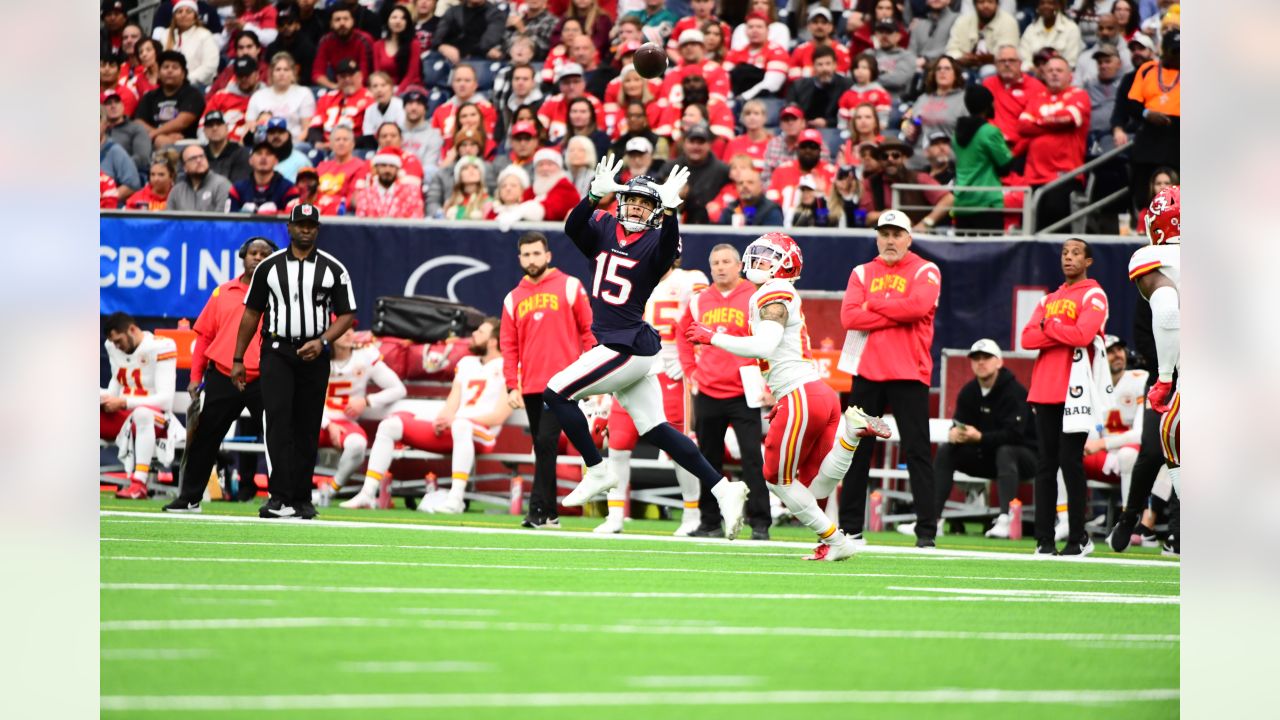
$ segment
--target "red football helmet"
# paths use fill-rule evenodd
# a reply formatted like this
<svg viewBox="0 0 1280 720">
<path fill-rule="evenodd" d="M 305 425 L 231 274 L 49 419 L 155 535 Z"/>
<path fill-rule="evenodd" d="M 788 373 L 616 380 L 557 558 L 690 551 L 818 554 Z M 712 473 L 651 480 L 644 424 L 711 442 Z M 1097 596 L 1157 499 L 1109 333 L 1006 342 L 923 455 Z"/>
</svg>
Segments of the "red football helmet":
<svg viewBox="0 0 1280 720">
<path fill-rule="evenodd" d="M 746 278 L 759 286 L 771 279 L 785 279 L 794 282 L 799 279 L 802 271 L 803 261 L 801 250 L 795 240 L 787 234 L 779 232 L 769 232 L 752 241 L 745 250 L 743 257 Z M 765 264 L 760 261 L 768 261 L 768 267 L 756 267 Z"/>
<path fill-rule="evenodd" d="M 1169 244 L 1180 244 L 1180 186 L 1172 185 L 1163 189 L 1153 197 L 1149 207 L 1149 213 L 1146 224 L 1146 231 L 1150 241 L 1154 245 Z"/>
</svg>

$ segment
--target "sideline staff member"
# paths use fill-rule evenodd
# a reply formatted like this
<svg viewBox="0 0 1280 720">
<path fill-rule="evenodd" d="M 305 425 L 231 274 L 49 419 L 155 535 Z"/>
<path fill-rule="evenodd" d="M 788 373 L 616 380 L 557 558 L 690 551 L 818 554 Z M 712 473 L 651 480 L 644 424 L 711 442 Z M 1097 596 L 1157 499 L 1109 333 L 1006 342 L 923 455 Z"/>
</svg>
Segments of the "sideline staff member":
<svg viewBox="0 0 1280 720">
<path fill-rule="evenodd" d="M 193 326 L 197 337 L 192 358 L 190 393 L 194 398 L 203 393 L 200 415 L 183 463 L 178 497 L 162 509 L 169 512 L 198 513 L 206 482 L 214 465 L 221 442 L 228 429 L 246 407 L 255 423 L 261 423 L 263 407 L 259 370 L 260 346 L 256 336 L 244 354 L 246 375 L 243 389 L 233 384 L 230 376 L 238 331 L 244 310 L 244 300 L 256 267 L 278 249 L 274 242 L 262 237 L 253 237 L 246 241 L 238 253 L 243 261 L 243 275 L 217 287 Z M 252 474 L 242 474 L 241 493 L 251 500 L 255 491 Z"/>
<path fill-rule="evenodd" d="M 260 262 L 246 296 L 230 378 L 240 390 L 246 387 L 244 357 L 260 318 L 262 322 L 261 368 L 270 500 L 258 512 L 262 518 L 300 517 L 307 520 L 317 515 L 310 493 L 330 369 L 331 343 L 353 325 L 356 304 L 347 269 L 334 257 L 316 247 L 321 213 L 313 204 L 299 204 L 291 210 L 288 226 L 291 245 Z"/>
</svg>

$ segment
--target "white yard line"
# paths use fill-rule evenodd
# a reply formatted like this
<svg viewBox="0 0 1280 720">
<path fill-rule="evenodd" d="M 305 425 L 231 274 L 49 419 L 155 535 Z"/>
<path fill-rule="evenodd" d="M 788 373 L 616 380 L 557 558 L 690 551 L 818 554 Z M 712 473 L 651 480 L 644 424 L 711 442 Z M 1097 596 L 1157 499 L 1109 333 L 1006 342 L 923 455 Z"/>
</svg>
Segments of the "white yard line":
<svg viewBox="0 0 1280 720">
<path fill-rule="evenodd" d="M 1170 688 L 1123 690 L 1003 690 L 999 689 L 879 690 L 698 691 L 616 692 L 457 693 L 246 695 L 169 696 L 161 695 L 109 695 L 100 697 L 102 711 L 295 711 L 300 710 L 478 708 L 600 707 L 781 705 L 788 706 L 835 705 L 1051 704 L 1084 705 L 1141 702 L 1166 702 L 1179 700 L 1179 689 Z"/>
<path fill-rule="evenodd" d="M 754 676 L 720 675 L 695 676 L 673 675 L 675 676 L 639 676 L 627 677 L 624 681 L 628 686 L 640 688 L 701 688 L 724 687 L 742 688 L 763 684 L 764 677 Z"/>
<path fill-rule="evenodd" d="M 419 550 L 457 552 L 558 553 L 574 553 L 618 555 L 652 555 L 758 557 L 797 558 L 795 553 L 745 553 L 728 551 L 690 551 L 619 548 L 554 548 L 470 547 L 442 545 L 388 545 L 365 543 L 248 542 L 238 541 L 182 540 L 146 538 L 101 537 L 100 542 L 148 543 L 170 545 L 184 545 L 290 547 L 337 549 Z M 993 576 L 925 575 L 909 573 L 855 573 L 841 572 L 840 576 L 868 578 L 910 578 L 1026 582 L 1179 585 L 1179 580 L 1162 580 L 1006 577 Z"/>
<path fill-rule="evenodd" d="M 363 673 L 417 674 L 482 673 L 496 672 L 498 668 L 494 665 L 487 663 L 460 661 L 427 661 L 423 662 L 407 661 L 380 661 L 360 662 L 339 662 L 338 669 L 345 671 Z"/>
<path fill-rule="evenodd" d="M 353 586 L 261 585 L 228 584 L 130 583 L 109 582 L 100 584 L 101 590 L 155 592 L 192 591 L 319 593 L 388 594 L 459 596 L 587 598 L 701 600 L 760 600 L 846 602 L 1026 602 L 1070 603 L 1091 602 L 1125 604 L 1178 604 L 1177 597 L 1156 596 L 1158 601 L 1135 600 L 1130 596 L 1117 596 L 1124 600 L 1086 600 L 1064 597 L 1035 597 L 962 595 L 850 595 L 799 593 L 726 593 L 587 591 L 497 588 L 391 587 Z"/>
<path fill-rule="evenodd" d="M 127 648 L 111 649 L 100 649 L 100 659 L 108 661 L 156 661 L 200 659 L 207 658 L 213 655 L 212 651 L 206 649 L 186 648 Z"/>
<path fill-rule="evenodd" d="M 587 567 L 544 565 L 528 565 L 368 560 L 228 557 L 125 556 L 121 555 L 101 555 L 102 560 L 137 562 L 164 562 L 309 565 L 370 567 L 374 566 L 393 567 L 450 568 L 473 570 L 527 571 L 544 572 L 566 572 L 643 573 L 754 576 L 787 576 L 845 580 L 853 575 L 841 572 L 813 571 L 814 572 L 663 567 L 616 566 L 608 567 Z M 1178 595 L 1159 596 L 1131 596 L 1138 597 L 1162 598 L 1177 603 Z M 1115 593 L 1116 598 L 1131 597 Z"/>
<path fill-rule="evenodd" d="M 447 631 L 489 632 L 522 632 L 568 634 L 651 635 L 663 625 L 653 622 L 600 624 L 454 620 L 330 617 L 276 617 L 270 618 L 178 619 L 107 621 L 100 623 L 101 632 L 175 631 L 286 629 L 308 629 L 324 627 L 407 628 Z M 1178 634 L 1050 633 L 861 629 L 856 628 L 701 625 L 696 628 L 698 636 L 794 637 L 817 638 L 850 638 L 874 640 L 934 640 L 1040 642 L 1117 642 L 1147 645 L 1168 645 L 1180 642 Z"/>
<path fill-rule="evenodd" d="M 544 530 L 535 531 L 515 528 L 488 528 L 463 526 L 385 523 L 361 521 L 334 521 L 314 519 L 309 521 L 271 520 L 241 516 L 166 514 L 127 511 L 99 510 L 102 519 L 125 518 L 147 522 L 250 523 L 261 526 L 300 527 L 327 527 L 491 535 L 518 535 L 526 537 L 548 537 L 607 542 L 666 542 L 728 548 L 730 543 L 707 543 L 701 540 L 660 535 L 639 535 L 633 534 L 599 535 L 587 532 Z M 1046 562 L 1033 557 L 1030 552 L 1016 554 L 1012 553 L 948 549 L 944 546 L 933 549 L 922 549 L 901 546 L 869 545 L 860 550 L 866 554 L 883 554 L 926 559 L 965 559 Z M 1076 564 L 1101 564 L 1143 567 L 1161 567 L 1177 570 L 1180 563 L 1157 560 L 1083 557 L 1071 559 Z M 798 542 L 735 540 L 731 546 L 776 549 L 789 547 L 803 551 L 812 549 L 814 542 Z"/>
</svg>

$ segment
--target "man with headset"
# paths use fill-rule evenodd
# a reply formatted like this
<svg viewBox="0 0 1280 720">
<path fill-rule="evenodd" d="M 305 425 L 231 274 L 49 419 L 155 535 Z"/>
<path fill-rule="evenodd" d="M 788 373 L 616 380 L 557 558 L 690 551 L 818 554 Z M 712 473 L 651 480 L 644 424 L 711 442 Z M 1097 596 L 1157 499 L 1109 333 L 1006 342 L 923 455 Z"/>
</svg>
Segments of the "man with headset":
<svg viewBox="0 0 1280 720">
<path fill-rule="evenodd" d="M 196 342 L 192 353 L 190 391 L 193 401 L 200 400 L 201 410 L 182 463 L 178 497 L 162 509 L 169 512 L 198 513 L 205 488 L 222 440 L 230 426 L 247 406 L 254 422 L 261 428 L 263 405 L 259 379 L 260 338 L 256 333 L 244 357 L 247 381 L 243 390 L 236 388 L 230 377 L 238 331 L 250 282 L 259 263 L 278 249 L 275 243 L 264 237 L 251 237 L 241 247 L 237 253 L 243 262 L 243 274 L 217 287 L 195 322 Z M 242 473 L 240 500 L 250 500 L 257 494 L 251 474 Z"/>
</svg>

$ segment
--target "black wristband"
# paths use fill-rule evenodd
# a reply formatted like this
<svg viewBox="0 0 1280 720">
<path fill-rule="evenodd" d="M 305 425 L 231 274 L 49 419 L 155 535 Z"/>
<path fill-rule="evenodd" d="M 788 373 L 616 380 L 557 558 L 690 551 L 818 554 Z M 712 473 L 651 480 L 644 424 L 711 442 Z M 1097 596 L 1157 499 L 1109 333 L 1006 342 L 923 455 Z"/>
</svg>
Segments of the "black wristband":
<svg viewBox="0 0 1280 720">
<path fill-rule="evenodd" d="M 233 364 L 236 363 L 243 364 L 245 358 L 241 357 L 236 357 L 234 358 L 233 359 Z"/>
</svg>

